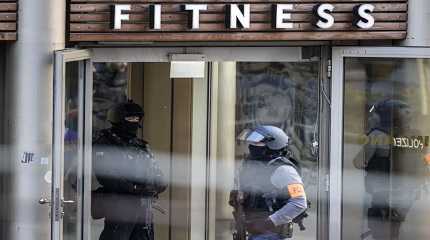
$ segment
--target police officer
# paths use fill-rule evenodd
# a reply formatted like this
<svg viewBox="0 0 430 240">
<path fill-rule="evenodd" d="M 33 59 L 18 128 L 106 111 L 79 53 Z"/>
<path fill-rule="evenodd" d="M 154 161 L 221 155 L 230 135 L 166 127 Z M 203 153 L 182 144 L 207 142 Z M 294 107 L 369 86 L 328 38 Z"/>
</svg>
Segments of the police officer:
<svg viewBox="0 0 430 240">
<path fill-rule="evenodd" d="M 364 158 L 358 157 L 354 159 L 355 167 L 366 170 L 365 181 L 365 190 L 370 196 L 370 205 L 367 210 L 367 225 L 369 230 L 360 236 L 364 239 L 371 235 L 373 239 L 398 239 L 399 230 L 411 205 L 415 200 L 414 193 L 415 183 L 408 181 L 414 179 L 418 176 L 404 177 L 408 174 L 415 175 L 416 170 L 423 168 L 416 164 L 421 162 L 420 156 L 418 158 L 417 152 L 397 146 L 393 146 L 393 138 L 409 136 L 418 136 L 410 127 L 411 119 L 411 109 L 409 105 L 401 100 L 389 99 L 380 102 L 372 106 L 369 111 L 373 125 L 368 134 L 369 142 L 364 148 Z"/>
<path fill-rule="evenodd" d="M 302 216 L 307 208 L 307 202 L 302 179 L 299 173 L 300 171 L 296 161 L 288 157 L 287 150 L 289 138 L 279 127 L 264 125 L 252 129 L 243 131 L 239 136 L 239 140 L 243 140 L 247 143 L 249 151 L 249 156 L 243 161 L 237 181 L 237 189 L 232 191 L 231 195 L 230 204 L 237 209 L 240 203 L 243 207 L 243 212 L 245 226 L 249 240 L 276 240 L 291 237 L 289 231 L 291 230 L 292 224 L 298 217 Z M 238 201 L 238 196 L 243 194 L 243 199 Z M 236 219 L 236 223 L 241 222 Z M 246 239 L 240 237 L 236 239 Z"/>
<path fill-rule="evenodd" d="M 92 211 L 93 218 L 105 218 L 104 229 L 99 239 L 104 240 L 154 240 L 154 233 L 152 215 L 153 204 L 159 193 L 163 192 L 167 186 L 163 179 L 163 175 L 150 150 L 147 142 L 137 137 L 137 133 L 144 115 L 143 109 L 131 101 L 114 106 L 108 113 L 108 120 L 112 124 L 111 128 L 102 130 L 96 134 L 93 143 L 93 151 L 94 155 L 93 166 L 96 178 L 102 187 L 93 192 Z"/>
</svg>

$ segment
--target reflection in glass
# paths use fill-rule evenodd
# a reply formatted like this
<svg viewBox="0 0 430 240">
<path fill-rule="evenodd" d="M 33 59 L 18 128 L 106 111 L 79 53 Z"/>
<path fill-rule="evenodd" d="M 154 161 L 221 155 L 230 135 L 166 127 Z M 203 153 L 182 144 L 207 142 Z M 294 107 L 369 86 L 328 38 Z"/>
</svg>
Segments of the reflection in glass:
<svg viewBox="0 0 430 240">
<path fill-rule="evenodd" d="M 127 100 L 127 90 L 129 74 L 129 66 L 127 63 L 117 62 L 111 63 L 93 63 L 93 111 L 92 122 L 93 138 L 95 138 L 100 130 L 111 128 L 111 125 L 108 120 L 108 115 L 109 109 L 112 109 L 117 103 L 126 102 Z M 92 192 L 91 195 L 91 214 L 93 217 L 91 224 L 92 239 L 99 239 L 101 233 L 104 227 L 104 219 L 94 218 L 94 215 L 98 215 L 93 209 L 103 205 L 97 191 L 101 188 L 101 184 L 96 180 L 96 176 L 94 170 L 96 164 L 95 159 L 92 159 L 93 172 L 91 188 Z M 98 151 L 96 146 L 93 146 L 93 152 Z"/>
<path fill-rule="evenodd" d="M 418 239 L 428 239 L 430 235 L 425 229 L 428 224 L 428 216 L 430 208 L 424 204 L 429 198 L 428 186 L 429 168 L 424 158 L 428 152 L 429 126 L 429 93 L 430 64 L 429 60 L 415 59 L 347 58 L 345 62 L 344 150 L 343 215 L 343 239 Z"/>
<path fill-rule="evenodd" d="M 94 63 L 93 69 L 94 67 L 93 80 L 94 84 L 93 89 L 93 127 L 94 131 L 106 128 L 110 126 L 107 120 L 107 113 L 110 108 L 116 104 L 114 103 L 125 102 L 127 99 L 127 83 L 129 76 L 129 64 L 125 63 Z"/>
</svg>

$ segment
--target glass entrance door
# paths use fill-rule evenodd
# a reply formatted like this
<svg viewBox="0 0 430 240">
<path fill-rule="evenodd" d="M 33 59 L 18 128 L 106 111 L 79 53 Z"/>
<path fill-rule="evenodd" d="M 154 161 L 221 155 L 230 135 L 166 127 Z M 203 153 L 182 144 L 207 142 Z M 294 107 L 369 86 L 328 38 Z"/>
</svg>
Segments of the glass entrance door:
<svg viewBox="0 0 430 240">
<path fill-rule="evenodd" d="M 230 193 L 232 189 L 238 189 L 246 195 L 252 195 L 265 190 L 259 189 L 267 180 L 263 169 L 265 165 L 260 163 L 255 156 L 250 154 L 250 148 L 248 143 L 240 141 L 239 136 L 241 132 L 261 126 L 271 126 L 281 128 L 290 138 L 286 154 L 289 159 L 295 159 L 302 169 L 301 173 L 306 189 L 306 195 L 312 206 L 307 211 L 309 216 L 303 220 L 306 230 L 301 232 L 296 224 L 293 233 L 294 239 L 318 239 L 317 231 L 319 194 L 319 153 L 316 144 L 319 140 L 319 102 L 320 60 L 308 61 L 301 60 L 296 62 L 280 61 L 273 62 L 256 59 L 253 61 L 237 61 L 217 62 L 213 63 L 212 76 L 213 85 L 212 100 L 212 128 L 214 132 L 211 138 L 213 139 L 211 148 L 213 169 L 212 176 L 214 180 L 214 207 L 213 211 L 214 231 L 212 239 L 231 239 L 232 234 L 239 234 L 237 230 L 238 224 L 232 214 L 236 209 L 231 206 Z M 250 219 L 253 213 L 265 209 L 264 203 L 253 203 L 257 197 L 245 197 L 246 216 Z M 251 178 L 243 177 L 248 173 L 252 174 Z M 280 209 L 273 209 L 272 214 Z M 278 194 L 274 189 L 273 194 Z"/>
<path fill-rule="evenodd" d="M 89 127 L 86 123 L 85 118 L 88 107 L 85 100 L 86 86 L 90 80 L 89 69 L 89 52 L 84 50 L 67 50 L 55 52 L 55 74 L 54 85 L 55 89 L 54 96 L 54 128 L 53 151 L 53 202 L 52 207 L 53 239 L 58 240 L 77 240 L 82 239 L 82 222 L 84 201 L 82 197 L 85 150 L 85 129 Z"/>
<path fill-rule="evenodd" d="M 94 49 L 93 122 L 94 137 L 110 133 L 121 134 L 118 121 L 110 117 L 110 113 L 118 104 L 125 103 L 130 99 L 144 109 L 142 127 L 137 132 L 137 137 L 145 140 L 168 182 L 167 189 L 159 193 L 154 201 L 159 208 L 150 209 L 153 221 L 155 240 L 186 239 L 197 240 L 231 239 L 235 235 L 233 209 L 229 204 L 229 192 L 234 189 L 241 163 L 249 153 L 246 145 L 238 141 L 239 134 L 242 130 L 260 125 L 272 125 L 280 128 L 290 136 L 288 156 L 297 159 L 302 168 L 302 174 L 308 198 L 312 203 L 305 221 L 306 231 L 300 231 L 298 225 L 294 227 L 294 239 L 324 239 L 323 235 L 318 233 L 327 216 L 323 214 L 326 201 L 325 170 L 318 147 L 327 143 L 326 135 L 320 136 L 321 119 L 326 117 L 323 109 L 321 83 L 326 80 L 321 71 L 324 62 L 319 47 L 313 53 L 304 51 L 300 48 L 241 48 L 152 48 Z M 129 219 L 139 218 L 141 212 L 130 209 L 139 209 L 138 205 L 126 205 L 127 199 L 142 198 L 138 193 L 125 190 L 106 193 L 111 187 L 102 176 L 109 173 L 116 176 L 112 181 L 120 184 L 135 183 L 132 176 L 119 174 L 126 169 L 127 158 L 116 157 L 116 164 L 97 169 L 97 162 L 109 162 L 110 151 L 121 152 L 126 150 L 117 147 L 118 143 L 114 146 L 93 148 L 92 177 L 86 181 L 93 184 L 83 192 L 97 202 L 109 205 L 112 212 L 96 215 L 84 220 L 92 227 L 88 239 L 102 239 L 112 233 L 111 229 L 115 226 L 124 234 L 134 234 L 132 230 L 135 222 L 124 222 L 124 215 Z M 255 176 L 256 186 L 263 177 Z M 126 154 L 130 159 L 134 159 L 133 154 Z M 198 74 L 200 68 L 204 73 Z"/>
<path fill-rule="evenodd" d="M 332 159 L 332 172 L 331 239 L 430 239 L 428 228 L 430 210 L 428 203 L 430 196 L 430 157 L 429 141 L 430 129 L 428 123 L 430 119 L 430 50 L 417 48 L 334 48 L 333 115 L 332 134 L 333 138 Z"/>
</svg>

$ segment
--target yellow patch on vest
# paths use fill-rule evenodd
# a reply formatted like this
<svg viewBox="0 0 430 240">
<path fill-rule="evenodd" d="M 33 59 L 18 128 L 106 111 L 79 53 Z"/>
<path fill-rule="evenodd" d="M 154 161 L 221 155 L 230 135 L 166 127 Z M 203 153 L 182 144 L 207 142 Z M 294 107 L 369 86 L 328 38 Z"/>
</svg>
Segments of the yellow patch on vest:
<svg viewBox="0 0 430 240">
<path fill-rule="evenodd" d="M 288 191 L 291 198 L 304 197 L 305 195 L 305 193 L 304 188 L 302 184 L 291 184 L 289 185 L 288 186 Z"/>
</svg>

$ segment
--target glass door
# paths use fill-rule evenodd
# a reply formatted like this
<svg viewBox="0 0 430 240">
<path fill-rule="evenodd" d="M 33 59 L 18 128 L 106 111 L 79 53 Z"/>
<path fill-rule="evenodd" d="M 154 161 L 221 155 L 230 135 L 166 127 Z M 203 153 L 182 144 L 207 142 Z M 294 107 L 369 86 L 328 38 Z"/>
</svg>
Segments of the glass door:
<svg viewBox="0 0 430 240">
<path fill-rule="evenodd" d="M 53 239 L 58 240 L 77 240 L 82 239 L 82 222 L 84 202 L 82 196 L 84 167 L 86 135 L 85 130 L 89 127 L 86 120 L 86 114 L 89 106 L 85 97 L 88 83 L 91 77 L 88 73 L 90 72 L 89 63 L 90 53 L 85 50 L 63 50 L 55 53 L 54 104 L 53 168 L 53 180 L 52 229 Z"/>
<path fill-rule="evenodd" d="M 309 217 L 304 220 L 306 230 L 302 231 L 295 225 L 294 239 L 325 239 L 327 194 L 326 177 L 328 133 L 324 131 L 329 109 L 329 96 L 325 93 L 328 83 L 324 69 L 326 56 L 320 47 L 307 49 L 292 47 L 204 47 L 200 48 L 93 48 L 94 73 L 93 98 L 93 128 L 95 137 L 102 133 L 121 132 L 118 128 L 119 123 L 111 120 L 108 113 L 118 104 L 126 102 L 130 99 L 144 109 L 143 125 L 138 132 L 138 137 L 144 139 L 152 149 L 153 156 L 168 181 L 168 189 L 159 193 L 155 202 L 164 210 L 152 209 L 155 240 L 185 239 L 198 240 L 232 239 L 235 232 L 234 228 L 233 209 L 229 204 L 229 192 L 234 189 L 240 164 L 247 153 L 247 147 L 236 139 L 242 130 L 260 125 L 272 125 L 280 128 L 290 136 L 289 156 L 294 157 L 300 164 L 308 198 L 312 204 L 308 211 Z M 109 187 L 102 175 L 125 164 L 116 164 L 97 170 L 96 164 L 107 159 L 107 151 L 117 152 L 126 151 L 109 145 L 109 149 L 94 150 L 93 166 L 94 170 L 90 192 L 84 191 L 91 197 L 116 209 L 122 209 L 121 199 L 125 200 L 135 193 L 115 192 L 114 196 L 102 193 Z M 131 231 L 134 222 L 120 222 L 124 215 L 139 218 L 139 212 L 131 210 L 139 207 L 129 204 L 130 211 L 119 211 L 115 214 L 94 215 L 89 222 L 92 228 L 89 239 L 97 239 L 109 233 L 112 226 L 119 226 L 123 232 Z M 133 182 L 125 173 L 122 181 Z M 256 177 L 257 185 L 262 178 Z M 122 179 L 116 176 L 115 183 Z"/>
<path fill-rule="evenodd" d="M 333 52 L 334 76 L 333 83 L 331 173 L 331 192 L 330 239 L 429 239 L 430 235 L 428 230 L 430 209 L 428 202 L 430 198 L 430 155 L 429 140 L 430 130 L 429 126 L 430 114 L 430 49 L 420 48 L 396 48 L 384 47 L 364 48 L 355 47 L 351 48 L 335 48 Z"/>
<path fill-rule="evenodd" d="M 239 226 L 232 213 L 237 210 L 231 206 L 229 201 L 231 191 L 239 189 L 245 196 L 255 194 L 260 191 L 259 187 L 265 184 L 264 164 L 260 165 L 250 153 L 250 149 L 247 143 L 241 142 L 238 138 L 241 132 L 261 126 L 271 126 L 281 128 L 290 138 L 286 155 L 291 159 L 295 159 L 297 164 L 302 168 L 301 175 L 305 185 L 307 199 L 312 203 L 307 212 L 309 216 L 303 220 L 306 230 L 302 232 L 296 224 L 293 233 L 294 239 L 318 239 L 318 225 L 318 214 L 320 199 L 320 171 L 319 152 L 317 146 L 319 139 L 319 107 L 320 59 L 310 60 L 299 59 L 293 62 L 287 61 L 272 61 L 264 58 L 243 60 L 237 57 L 237 61 L 212 62 L 212 110 L 211 161 L 213 200 L 213 212 L 211 217 L 214 225 L 210 227 L 213 231 L 210 239 L 231 239 L 232 234 L 238 234 Z M 265 206 L 252 203 L 254 197 L 245 197 L 245 217 L 250 220 L 256 211 L 264 211 Z M 269 211 L 269 215 L 280 210 L 275 208 Z M 252 174 L 252 178 L 242 177 L 248 173 Z M 276 195 L 278 190 L 274 189 L 272 193 Z"/>
</svg>

